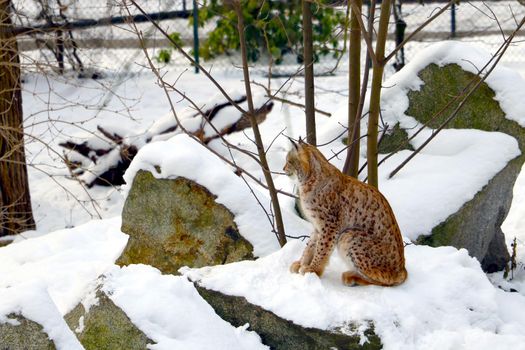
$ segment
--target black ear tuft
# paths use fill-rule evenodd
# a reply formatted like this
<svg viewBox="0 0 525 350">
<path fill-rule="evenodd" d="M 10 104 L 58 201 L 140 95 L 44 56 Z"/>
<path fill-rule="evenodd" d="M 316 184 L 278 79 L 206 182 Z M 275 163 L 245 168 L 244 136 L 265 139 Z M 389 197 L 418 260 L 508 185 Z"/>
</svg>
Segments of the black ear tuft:
<svg viewBox="0 0 525 350">
<path fill-rule="evenodd" d="M 301 138 L 300 136 L 298 141 L 300 145 L 304 144 L 305 143 L 303 139 L 302 140 L 302 136 Z"/>
<path fill-rule="evenodd" d="M 293 146 L 295 150 L 298 150 L 298 146 L 296 142 L 290 137 L 286 136 L 289 140 Z"/>
</svg>

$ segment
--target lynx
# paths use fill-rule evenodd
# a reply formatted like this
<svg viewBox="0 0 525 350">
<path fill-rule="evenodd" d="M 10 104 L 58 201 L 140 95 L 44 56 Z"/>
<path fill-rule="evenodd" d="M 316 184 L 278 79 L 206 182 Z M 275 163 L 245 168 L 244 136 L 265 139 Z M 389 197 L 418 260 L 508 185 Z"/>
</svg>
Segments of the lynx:
<svg viewBox="0 0 525 350">
<path fill-rule="evenodd" d="M 299 140 L 298 144 L 292 141 L 293 147 L 288 154 L 284 170 L 288 176 L 296 175 L 299 186 L 299 198 L 306 217 L 314 225 L 314 230 L 300 260 L 293 263 L 290 268 L 291 272 L 304 274 L 312 271 L 321 276 L 336 245 L 339 254 L 348 266 L 348 270 L 342 274 L 342 280 L 345 285 L 369 285 L 392 286 L 402 284 L 408 276 L 405 268 L 404 247 L 400 230 L 391 207 L 383 195 L 375 188 L 344 174 L 331 164 L 327 160 L 317 148 Z"/>
</svg>

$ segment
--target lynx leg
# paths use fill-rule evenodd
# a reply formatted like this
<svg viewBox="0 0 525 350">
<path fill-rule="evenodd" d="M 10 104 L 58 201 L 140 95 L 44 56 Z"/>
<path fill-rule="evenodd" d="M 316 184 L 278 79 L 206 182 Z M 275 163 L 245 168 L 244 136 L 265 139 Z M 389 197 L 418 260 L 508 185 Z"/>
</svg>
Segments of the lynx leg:
<svg viewBox="0 0 525 350">
<path fill-rule="evenodd" d="M 390 262 L 392 260 L 388 254 L 391 250 L 390 245 L 385 243 L 380 237 L 372 232 L 368 232 L 358 229 L 348 229 L 339 237 L 337 245 L 340 257 L 347 263 L 349 270 L 342 275 L 343 284 L 350 285 L 354 284 L 363 285 L 393 286 L 403 282 L 406 277 L 406 271 L 403 265 L 401 272 L 398 264 Z"/>
<path fill-rule="evenodd" d="M 335 247 L 335 240 L 336 232 L 322 232 L 319 239 L 317 241 L 311 262 L 309 265 L 302 265 L 300 269 L 299 268 L 299 273 L 303 274 L 313 272 L 320 276 L 322 275 L 327 264 L 330 256 L 333 251 Z"/>
<path fill-rule="evenodd" d="M 293 262 L 290 267 L 290 272 L 294 273 L 298 273 L 301 267 L 307 266 L 311 263 L 314 253 L 317 242 L 319 236 L 317 231 L 314 231 L 311 235 L 309 240 L 307 244 L 299 261 Z"/>
<path fill-rule="evenodd" d="M 343 284 L 348 286 L 359 285 L 363 286 L 366 285 L 370 285 L 375 284 L 363 278 L 353 271 L 347 271 L 342 273 L 342 280 Z"/>
</svg>

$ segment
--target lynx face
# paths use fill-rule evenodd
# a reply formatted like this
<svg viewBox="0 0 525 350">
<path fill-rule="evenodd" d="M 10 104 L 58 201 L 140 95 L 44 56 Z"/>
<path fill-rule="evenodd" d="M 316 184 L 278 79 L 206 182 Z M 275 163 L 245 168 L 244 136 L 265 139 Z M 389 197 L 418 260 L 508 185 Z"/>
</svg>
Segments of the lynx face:
<svg viewBox="0 0 525 350">
<path fill-rule="evenodd" d="M 308 178 L 310 176 L 316 171 L 320 170 L 321 163 L 326 160 L 317 148 L 305 143 L 300 139 L 298 144 L 292 142 L 293 147 L 287 155 L 286 163 L 283 169 L 288 176 L 296 176 L 299 180 Z"/>
</svg>

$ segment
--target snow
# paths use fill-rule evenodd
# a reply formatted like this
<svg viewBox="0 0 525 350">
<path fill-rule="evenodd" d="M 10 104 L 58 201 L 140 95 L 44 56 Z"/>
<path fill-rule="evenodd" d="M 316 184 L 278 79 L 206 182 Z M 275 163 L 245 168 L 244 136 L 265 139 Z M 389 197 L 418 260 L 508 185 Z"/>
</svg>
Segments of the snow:
<svg viewBox="0 0 525 350">
<path fill-rule="evenodd" d="M 120 218 L 107 220 L 93 221 L 75 228 L 57 231 L 51 234 L 7 246 L 0 250 L 0 322 L 5 322 L 9 314 L 19 314 L 42 325 L 44 330 L 55 343 L 58 349 L 83 349 L 75 336 L 65 323 L 63 316 L 73 309 L 76 305 L 92 287 L 96 279 L 108 269 L 119 256 L 127 240 L 126 236 L 120 232 Z"/>
<path fill-rule="evenodd" d="M 47 290 L 46 286 L 37 282 L 28 281 L 20 284 L 14 287 L 4 286 L 0 289 L 0 297 L 2 297 L 2 302 L 0 305 L 0 323 L 8 322 L 13 325 L 17 325 L 18 321 L 7 316 L 11 314 L 21 315 L 28 319 L 36 322 L 42 326 L 43 330 L 54 343 L 58 349 L 64 349 L 79 350 L 83 348 L 66 323 L 62 316 L 57 309 Z"/>
<path fill-rule="evenodd" d="M 101 175 L 118 164 L 121 159 L 121 151 L 119 146 L 118 146 L 109 152 L 97 163 L 91 162 L 85 169 L 84 173 L 78 177 L 79 180 L 87 184 L 91 184 Z"/>
<path fill-rule="evenodd" d="M 102 290 L 129 316 L 132 322 L 157 344 L 148 347 L 155 350 L 198 349 L 202 350 L 257 349 L 269 349 L 260 342 L 258 334 L 246 330 L 246 327 L 235 328 L 218 316 L 211 307 L 201 298 L 191 282 L 180 276 L 163 275 L 155 268 L 145 265 L 132 265 L 121 268 L 115 266 L 106 276 Z"/>
<path fill-rule="evenodd" d="M 395 213 L 403 235 L 410 240 L 415 240 L 420 235 L 428 235 L 435 226 L 444 221 L 447 217 L 461 208 L 464 203 L 472 199 L 477 192 L 512 159 L 519 155 L 520 151 L 516 140 L 506 134 L 495 132 L 487 132 L 476 130 L 456 130 L 451 129 L 443 131 L 397 175 L 390 179 L 386 178 L 393 169 L 412 152 L 403 151 L 390 158 L 381 167 L 380 177 L 381 191 L 388 199 Z M 430 135 L 430 130 L 417 136 L 412 143 L 416 147 Z"/>
<path fill-rule="evenodd" d="M 186 278 L 162 274 L 154 268 L 146 265 L 136 265 L 120 268 L 114 264 L 127 242 L 127 236 L 120 231 L 120 218 L 93 221 L 75 228 L 57 231 L 41 237 L 27 240 L 0 249 L 0 323 L 17 324 L 16 319 L 8 317 L 12 314 L 21 315 L 40 324 L 59 350 L 84 349 L 62 318 L 80 302 L 86 310 L 99 303 L 94 292 L 102 282 L 102 289 L 132 320 L 148 337 L 156 342 L 150 349 L 266 349 L 261 343 L 259 336 L 243 327 L 235 328 L 219 318 L 197 293 L 193 286 Z M 76 331 L 80 333 L 83 326 L 82 318 Z"/>
<path fill-rule="evenodd" d="M 279 251 L 256 261 L 247 261 L 225 265 L 195 269 L 182 268 L 181 272 L 204 287 L 231 295 L 242 296 L 249 301 L 299 325 L 324 329 L 346 328 L 352 321 L 362 326 L 369 320 L 374 321 L 374 330 L 381 338 L 385 349 L 502 349 L 522 346 L 525 335 L 525 314 L 514 311 L 525 308 L 525 298 L 507 293 L 494 287 L 482 271 L 478 261 L 468 256 L 467 251 L 448 247 L 434 248 L 410 245 L 405 249 L 408 278 L 404 285 L 388 288 L 375 286 L 357 287 L 346 287 L 341 283 L 340 275 L 345 269 L 344 262 L 334 255 L 322 279 L 311 273 L 304 276 L 290 273 L 288 269 L 292 262 L 300 257 L 304 244 L 294 240 Z"/>
<path fill-rule="evenodd" d="M 199 113 L 194 106 L 190 106 L 182 111 L 177 113 L 177 117 L 185 129 L 189 132 L 195 132 L 205 124 L 204 129 L 204 136 L 209 137 L 216 134 L 215 129 L 219 130 L 238 121 L 241 117 L 241 113 L 235 108 L 230 106 L 226 107 L 219 111 L 212 120 L 213 128 Z M 149 139 L 158 136 L 162 132 L 178 124 L 172 111 L 163 117 L 157 120 L 148 130 L 146 134 Z M 227 102 L 222 94 L 218 93 L 204 101 L 200 101 L 196 103 L 197 107 L 203 112 L 209 111 L 216 106 Z M 238 100 L 245 95 L 240 92 L 235 90 L 227 92 L 232 100 Z M 241 108 L 247 108 L 241 103 Z M 177 133 L 182 132 L 178 129 Z"/>
</svg>

